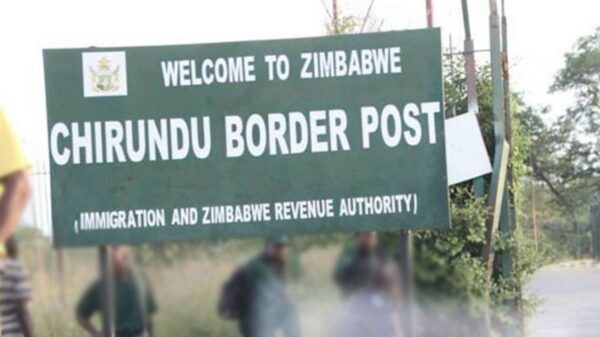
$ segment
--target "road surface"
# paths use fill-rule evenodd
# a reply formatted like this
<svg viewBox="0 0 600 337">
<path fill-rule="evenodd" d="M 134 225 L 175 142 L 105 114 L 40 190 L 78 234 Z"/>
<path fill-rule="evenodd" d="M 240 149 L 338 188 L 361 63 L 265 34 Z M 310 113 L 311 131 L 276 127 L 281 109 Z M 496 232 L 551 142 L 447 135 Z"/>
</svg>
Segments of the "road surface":
<svg viewBox="0 0 600 337">
<path fill-rule="evenodd" d="M 566 263 L 544 268 L 537 272 L 528 289 L 528 293 L 537 297 L 539 302 L 535 314 L 529 318 L 527 324 L 528 336 L 535 337 L 600 337 L 600 265 L 587 261 L 574 263 Z"/>
</svg>

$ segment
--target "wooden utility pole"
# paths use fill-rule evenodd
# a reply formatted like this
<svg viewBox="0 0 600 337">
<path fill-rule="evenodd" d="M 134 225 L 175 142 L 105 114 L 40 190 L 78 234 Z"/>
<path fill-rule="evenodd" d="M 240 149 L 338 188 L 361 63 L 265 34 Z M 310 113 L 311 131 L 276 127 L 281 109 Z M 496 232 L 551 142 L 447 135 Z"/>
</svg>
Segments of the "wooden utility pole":
<svg viewBox="0 0 600 337">
<path fill-rule="evenodd" d="M 339 26 L 339 17 L 337 0 L 332 0 L 333 24 L 333 31 L 335 35 L 339 34 L 340 33 Z"/>
<path fill-rule="evenodd" d="M 468 0 L 461 0 L 462 4 L 463 21 L 465 34 L 464 49 L 465 64 L 466 84 L 467 89 L 468 111 L 471 112 L 479 113 L 477 86 L 476 67 L 474 49 L 474 42 L 472 38 L 468 5 Z"/>
<path fill-rule="evenodd" d="M 431 28 L 434 24 L 433 7 L 433 0 L 426 0 L 426 15 L 427 27 Z"/>
</svg>

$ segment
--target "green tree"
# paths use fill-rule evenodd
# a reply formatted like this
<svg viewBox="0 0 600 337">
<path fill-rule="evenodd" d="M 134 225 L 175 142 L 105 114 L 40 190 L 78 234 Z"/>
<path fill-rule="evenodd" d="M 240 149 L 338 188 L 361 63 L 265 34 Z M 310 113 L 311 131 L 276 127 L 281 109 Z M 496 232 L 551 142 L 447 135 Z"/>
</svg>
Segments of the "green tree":
<svg viewBox="0 0 600 337">
<path fill-rule="evenodd" d="M 321 0 L 323 6 L 330 19 L 326 24 L 326 29 L 327 35 L 333 35 L 354 34 L 366 32 L 373 32 L 380 31 L 383 24 L 383 20 L 379 20 L 371 16 L 371 11 L 375 1 L 371 0 L 363 15 L 358 16 L 356 15 L 348 14 L 342 9 L 336 5 L 334 5 L 330 8 L 325 4 L 324 0 Z"/>
<path fill-rule="evenodd" d="M 550 89 L 551 92 L 567 92 L 574 95 L 575 101 L 554 123 L 545 124 L 542 117 L 547 109 L 540 111 L 529 110 L 525 115 L 524 121 L 532 140 L 531 164 L 534 178 L 544 183 L 553 196 L 553 203 L 560 207 L 564 218 L 569 220 L 572 232 L 579 238 L 582 225 L 587 218 L 592 195 L 600 192 L 600 139 L 598 135 L 600 131 L 600 27 L 591 35 L 580 38 L 572 50 L 565 55 L 565 64 L 556 76 L 553 84 Z M 579 247 L 576 254 L 579 255 Z"/>
<path fill-rule="evenodd" d="M 481 249 L 485 242 L 486 222 L 488 211 L 485 198 L 474 197 L 472 182 L 467 182 L 451 188 L 450 193 L 452 228 L 447 231 L 419 231 L 415 233 L 415 265 L 422 303 L 435 322 L 432 326 L 444 326 L 444 331 L 432 331 L 447 336 L 481 336 L 483 314 L 489 307 L 493 313 L 494 326 L 500 328 L 506 324 L 511 324 L 508 312 L 511 307 L 507 305 L 520 297 L 520 291 L 539 263 L 532 240 L 520 225 L 512 235 L 497 233 L 495 252 L 498 256 L 506 251 L 518 248 L 519 256 L 514 262 L 512 276 L 503 276 L 501 269 L 501 259 L 497 258 L 492 285 L 486 282 L 486 268 L 481 258 Z M 512 155 L 510 164 L 514 171 L 516 200 L 515 205 L 519 214 L 523 208 L 521 179 L 527 172 L 526 162 L 529 155 L 529 137 L 523 125 L 527 110 L 519 95 L 512 91 L 511 100 L 513 114 L 512 123 Z M 493 156 L 494 144 L 491 71 L 489 65 L 479 66 L 477 80 L 480 112 L 478 116 L 482 132 L 489 154 Z M 457 57 L 446 62 L 445 77 L 446 111 L 456 110 L 459 114 L 467 111 L 466 83 L 462 58 Z"/>
</svg>

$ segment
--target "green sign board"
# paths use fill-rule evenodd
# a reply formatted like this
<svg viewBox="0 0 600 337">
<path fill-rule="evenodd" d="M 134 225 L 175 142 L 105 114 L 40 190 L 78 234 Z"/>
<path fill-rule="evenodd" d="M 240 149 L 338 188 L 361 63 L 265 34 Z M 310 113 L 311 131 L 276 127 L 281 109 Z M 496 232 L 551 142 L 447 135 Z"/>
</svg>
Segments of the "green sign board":
<svg viewBox="0 0 600 337">
<path fill-rule="evenodd" d="M 51 171 L 54 236 L 56 246 L 77 246 L 183 240 L 367 230 L 383 230 L 417 228 L 449 228 L 449 218 L 446 171 L 440 30 L 434 29 L 345 36 L 266 41 L 170 46 L 44 50 Z"/>
</svg>

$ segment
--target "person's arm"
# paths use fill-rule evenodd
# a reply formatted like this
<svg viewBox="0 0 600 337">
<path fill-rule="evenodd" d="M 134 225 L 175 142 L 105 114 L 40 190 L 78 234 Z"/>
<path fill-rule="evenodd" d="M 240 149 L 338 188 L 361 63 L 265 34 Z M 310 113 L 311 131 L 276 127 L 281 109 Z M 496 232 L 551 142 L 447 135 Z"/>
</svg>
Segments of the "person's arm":
<svg viewBox="0 0 600 337">
<path fill-rule="evenodd" d="M 17 313 L 19 324 L 21 328 L 24 337 L 33 337 L 33 331 L 29 311 L 27 307 L 27 301 L 19 301 L 17 305 Z"/>
<path fill-rule="evenodd" d="M 15 230 L 20 220 L 21 216 L 30 197 L 31 193 L 31 189 L 27 171 L 19 171 L 0 179 L 0 184 L 4 185 L 4 192 L 0 199 L 0 242 L 6 241 Z"/>
<path fill-rule="evenodd" d="M 94 327 L 91 323 L 89 317 L 77 316 L 77 320 L 79 324 L 90 336 L 95 337 L 102 337 L 102 336 L 101 332 Z"/>
<path fill-rule="evenodd" d="M 99 282 L 95 282 L 87 289 L 81 298 L 76 308 L 76 317 L 79 324 L 90 336 L 95 337 L 101 337 L 102 335 L 101 331 L 95 328 L 91 323 L 90 319 L 93 315 L 93 314 L 99 310 L 100 303 L 100 289 Z"/>
</svg>

